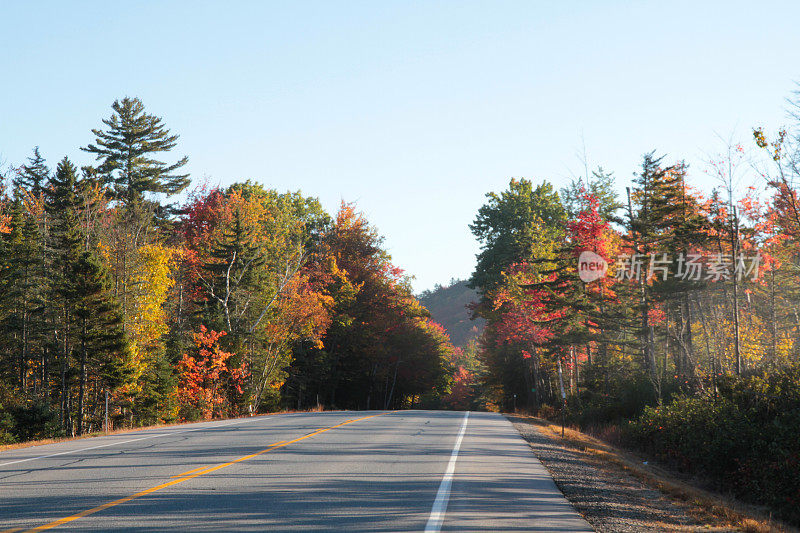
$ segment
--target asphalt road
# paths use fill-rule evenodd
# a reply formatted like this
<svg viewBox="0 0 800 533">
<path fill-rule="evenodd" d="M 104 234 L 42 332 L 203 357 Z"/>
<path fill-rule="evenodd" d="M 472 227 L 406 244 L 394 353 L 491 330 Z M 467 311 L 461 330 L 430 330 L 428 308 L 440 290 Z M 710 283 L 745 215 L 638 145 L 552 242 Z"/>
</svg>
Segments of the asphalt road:
<svg viewBox="0 0 800 533">
<path fill-rule="evenodd" d="M 55 530 L 100 531 L 439 531 L 592 531 L 557 489 L 549 475 L 508 421 L 498 414 L 425 411 L 394 412 L 335 412 L 276 415 L 162 428 L 0 452 L 0 531 Z"/>
</svg>

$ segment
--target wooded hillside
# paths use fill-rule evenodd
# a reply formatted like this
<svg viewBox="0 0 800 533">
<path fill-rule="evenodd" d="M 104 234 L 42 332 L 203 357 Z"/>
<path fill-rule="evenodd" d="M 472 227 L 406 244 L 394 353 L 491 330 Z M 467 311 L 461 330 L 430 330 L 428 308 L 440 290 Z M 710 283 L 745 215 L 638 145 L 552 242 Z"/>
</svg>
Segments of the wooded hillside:
<svg viewBox="0 0 800 533">
<path fill-rule="evenodd" d="M 430 311 L 433 320 L 443 326 L 447 332 L 453 345 L 459 347 L 465 347 L 469 341 L 477 338 L 482 333 L 486 321 L 480 317 L 472 318 L 470 307 L 479 300 L 477 292 L 467 286 L 467 282 L 463 280 L 453 280 L 446 286 L 437 285 L 434 289 L 426 291 L 419 295 L 420 303 Z"/>
</svg>

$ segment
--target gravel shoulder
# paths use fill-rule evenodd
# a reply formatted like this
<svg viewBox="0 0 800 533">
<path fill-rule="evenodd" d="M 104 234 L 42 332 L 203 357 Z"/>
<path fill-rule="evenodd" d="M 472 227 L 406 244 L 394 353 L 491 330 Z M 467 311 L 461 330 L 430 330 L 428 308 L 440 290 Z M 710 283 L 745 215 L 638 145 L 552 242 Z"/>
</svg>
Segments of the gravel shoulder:
<svg viewBox="0 0 800 533">
<path fill-rule="evenodd" d="M 741 531 L 737 529 L 716 527 L 702 523 L 690 513 L 690 508 L 684 503 L 676 501 L 628 473 L 620 466 L 584 452 L 552 437 L 527 417 L 506 415 L 525 440 L 529 443 L 535 454 L 551 474 L 560 490 L 596 531 L 604 533 L 655 531 L 665 532 L 686 531 Z"/>
</svg>

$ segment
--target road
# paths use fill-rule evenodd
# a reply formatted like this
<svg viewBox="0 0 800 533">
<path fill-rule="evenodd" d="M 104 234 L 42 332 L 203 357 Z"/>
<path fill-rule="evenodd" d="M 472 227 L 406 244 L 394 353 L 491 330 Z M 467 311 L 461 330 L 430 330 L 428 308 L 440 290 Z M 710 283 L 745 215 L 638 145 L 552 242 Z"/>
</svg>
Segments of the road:
<svg viewBox="0 0 800 533">
<path fill-rule="evenodd" d="M 0 452 L 0 531 L 68 530 L 73 531 L 394 531 L 592 531 L 557 489 L 549 475 L 510 423 L 499 414 L 431 411 L 402 411 L 398 412 L 335 412 L 284 414 L 159 428 Z"/>
</svg>

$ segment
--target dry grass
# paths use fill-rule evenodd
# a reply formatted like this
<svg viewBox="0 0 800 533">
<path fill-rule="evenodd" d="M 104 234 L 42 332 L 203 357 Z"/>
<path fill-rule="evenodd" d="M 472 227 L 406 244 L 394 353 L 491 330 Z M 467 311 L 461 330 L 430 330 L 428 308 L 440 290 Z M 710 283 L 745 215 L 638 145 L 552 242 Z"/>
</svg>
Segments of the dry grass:
<svg viewBox="0 0 800 533">
<path fill-rule="evenodd" d="M 686 505 L 688 513 L 711 528 L 734 528 L 751 533 L 798 533 L 797 529 L 772 519 L 766 508 L 746 504 L 732 498 L 697 487 L 664 468 L 648 463 L 635 454 L 618 448 L 604 441 L 571 428 L 565 428 L 563 441 L 561 435 L 561 426 L 536 417 L 516 414 L 541 428 L 549 435 L 580 451 L 613 464 L 666 495 Z M 613 433 L 603 436 L 615 442 L 617 436 Z"/>
<path fill-rule="evenodd" d="M 5 451 L 49 444 L 80 440 L 102 436 L 136 432 L 145 430 L 166 428 L 198 423 L 227 420 L 234 420 L 244 418 L 251 418 L 248 416 L 241 417 L 221 418 L 210 420 L 203 420 L 187 422 L 179 422 L 167 424 L 160 424 L 130 428 L 123 428 L 112 430 L 107 433 L 103 432 L 96 432 L 90 433 L 80 436 L 37 440 L 18 443 L 0 445 L 0 453 Z M 288 410 L 270 413 L 261 413 L 255 416 L 263 416 L 309 412 L 324 412 L 323 406 L 318 406 L 307 410 Z"/>
</svg>

